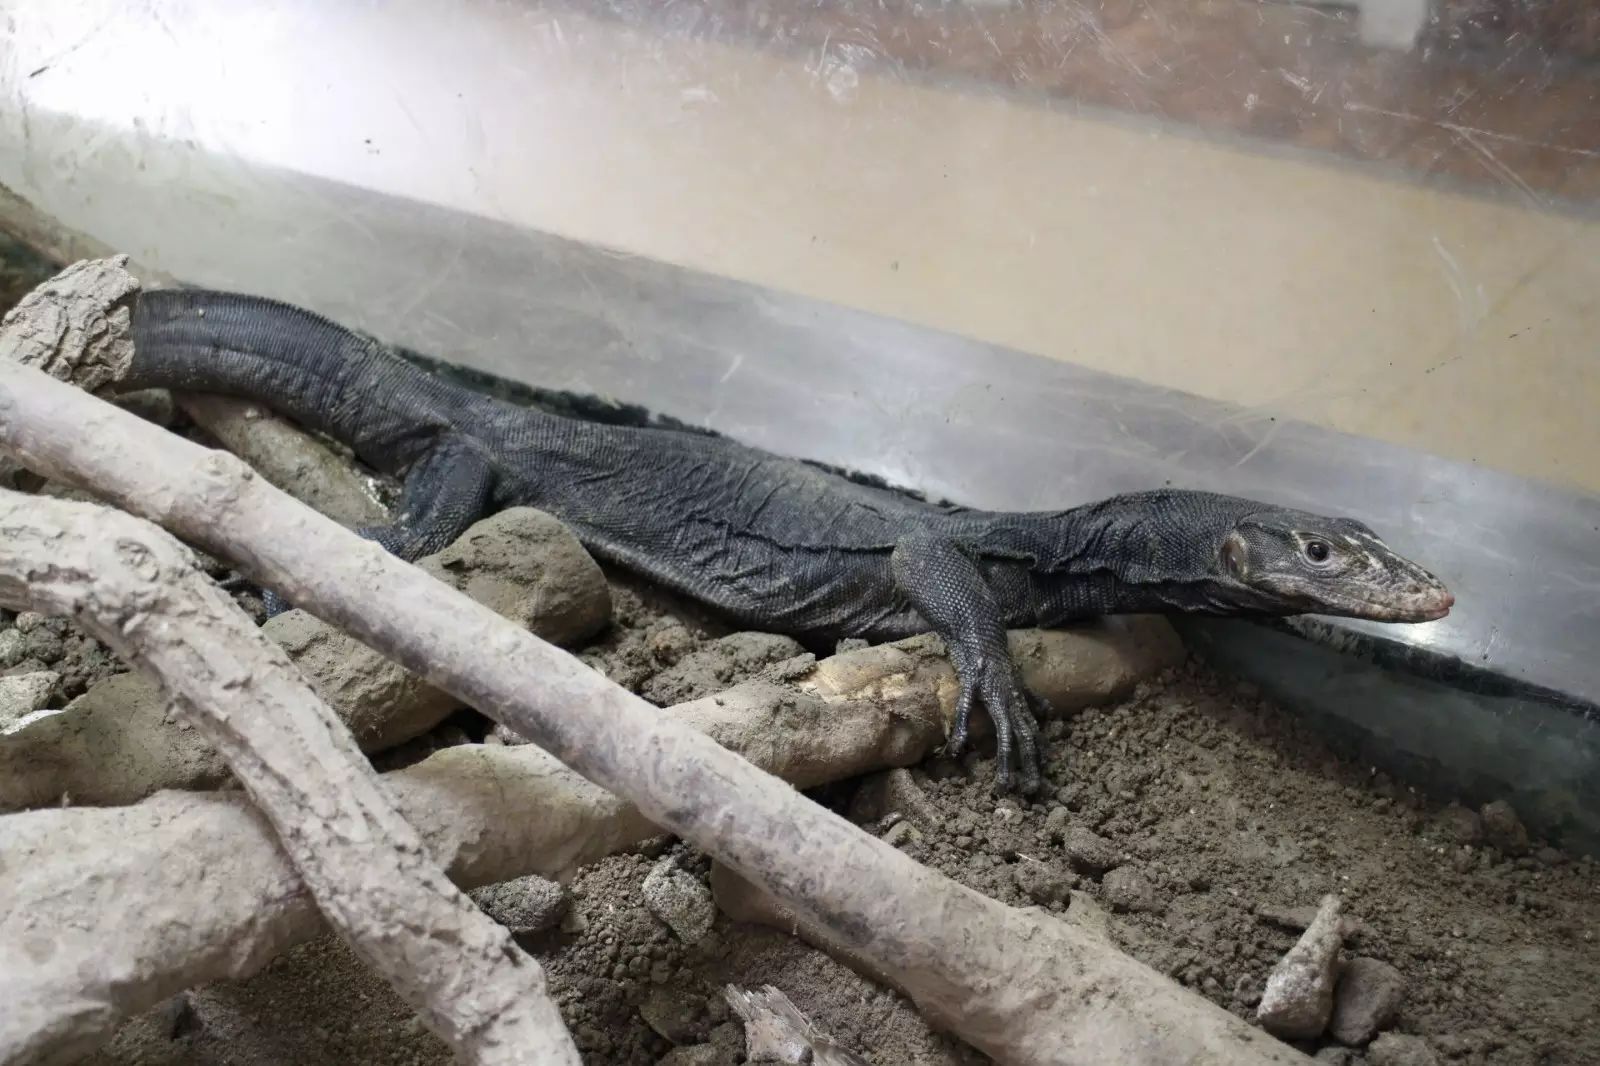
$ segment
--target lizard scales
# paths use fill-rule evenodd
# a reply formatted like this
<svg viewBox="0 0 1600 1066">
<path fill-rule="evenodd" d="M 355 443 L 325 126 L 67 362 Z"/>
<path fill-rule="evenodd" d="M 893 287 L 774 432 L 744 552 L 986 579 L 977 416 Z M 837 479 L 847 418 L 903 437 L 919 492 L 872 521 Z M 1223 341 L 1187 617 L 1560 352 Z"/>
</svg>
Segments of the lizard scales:
<svg viewBox="0 0 1600 1066">
<path fill-rule="evenodd" d="M 444 381 L 399 358 L 378 343 L 308 311 L 259 297 L 197 290 L 142 292 L 133 311 L 135 354 L 121 388 L 163 387 L 247 398 L 344 443 L 374 469 L 406 479 L 394 524 L 359 531 L 405 559 L 438 551 L 490 510 L 529 504 L 559 516 L 591 552 L 752 627 L 818 640 L 857 637 L 884 641 L 932 630 L 943 636 L 962 684 L 951 747 L 960 749 L 972 711 L 981 703 L 997 726 L 999 786 L 1010 785 L 1014 759 L 1026 791 L 1039 784 L 1035 722 L 1006 644 L 1005 628 L 1058 625 L 1099 615 L 1154 612 L 1273 616 L 1318 612 L 1388 621 L 1423 621 L 1444 616 L 1454 598 L 1432 574 L 1394 552 L 1363 524 L 1212 493 L 1172 489 L 1130 493 L 1057 512 L 994 512 L 929 502 L 714 436 L 665 428 L 600 424 L 517 406 Z"/>
</svg>

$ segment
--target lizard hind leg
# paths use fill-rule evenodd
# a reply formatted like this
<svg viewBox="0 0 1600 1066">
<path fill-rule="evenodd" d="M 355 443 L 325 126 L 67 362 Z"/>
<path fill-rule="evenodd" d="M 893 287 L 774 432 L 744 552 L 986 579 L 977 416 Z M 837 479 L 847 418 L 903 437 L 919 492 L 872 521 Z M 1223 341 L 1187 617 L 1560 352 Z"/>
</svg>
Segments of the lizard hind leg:
<svg viewBox="0 0 1600 1066">
<path fill-rule="evenodd" d="M 493 465 L 477 450 L 448 438 L 418 460 L 408 473 L 393 523 L 356 528 L 355 533 L 403 559 L 411 561 L 444 549 L 486 513 L 492 501 L 495 478 Z M 269 619 L 291 607 L 275 590 L 263 591 L 263 602 Z"/>
</svg>

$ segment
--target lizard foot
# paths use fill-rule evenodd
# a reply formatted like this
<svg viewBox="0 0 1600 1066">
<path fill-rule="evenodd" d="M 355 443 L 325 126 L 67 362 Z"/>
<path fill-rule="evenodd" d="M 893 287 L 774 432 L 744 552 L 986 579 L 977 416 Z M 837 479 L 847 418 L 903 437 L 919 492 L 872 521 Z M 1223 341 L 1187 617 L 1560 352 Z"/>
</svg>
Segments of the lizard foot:
<svg viewBox="0 0 1600 1066">
<path fill-rule="evenodd" d="M 998 795 L 1013 788 L 1013 754 L 1017 765 L 1016 789 L 1024 794 L 1037 793 L 1041 783 L 1036 721 L 1030 705 L 1030 697 L 1009 663 L 980 660 L 976 668 L 959 672 L 961 688 L 955 721 L 946 749 L 950 755 L 958 755 L 967 742 L 972 711 L 981 700 L 995 727 L 997 746 L 997 768 L 993 791 Z"/>
</svg>

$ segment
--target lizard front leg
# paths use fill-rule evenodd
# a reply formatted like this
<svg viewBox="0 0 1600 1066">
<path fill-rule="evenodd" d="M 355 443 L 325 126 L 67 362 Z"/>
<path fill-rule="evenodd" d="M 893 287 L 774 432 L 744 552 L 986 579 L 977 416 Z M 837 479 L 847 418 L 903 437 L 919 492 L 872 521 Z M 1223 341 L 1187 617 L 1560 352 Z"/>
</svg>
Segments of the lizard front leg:
<svg viewBox="0 0 1600 1066">
<path fill-rule="evenodd" d="M 356 534 L 373 541 L 400 558 L 411 561 L 444 549 L 486 513 L 492 496 L 495 475 L 491 465 L 477 450 L 449 439 L 427 453 L 409 470 L 394 523 L 356 528 Z M 268 618 L 289 609 L 289 605 L 273 590 L 264 590 L 263 602 Z"/>
<path fill-rule="evenodd" d="M 948 745 L 952 753 L 959 752 L 967 739 L 972 709 L 981 700 L 994 725 L 997 741 L 996 791 L 1008 790 L 1012 782 L 1012 755 L 1016 756 L 1021 791 L 1031 793 L 1039 789 L 1040 779 L 1036 723 L 1011 655 L 999 606 L 975 559 L 958 543 L 947 538 L 921 534 L 899 540 L 890 560 L 896 585 L 946 643 L 961 686 L 956 717 Z"/>
</svg>

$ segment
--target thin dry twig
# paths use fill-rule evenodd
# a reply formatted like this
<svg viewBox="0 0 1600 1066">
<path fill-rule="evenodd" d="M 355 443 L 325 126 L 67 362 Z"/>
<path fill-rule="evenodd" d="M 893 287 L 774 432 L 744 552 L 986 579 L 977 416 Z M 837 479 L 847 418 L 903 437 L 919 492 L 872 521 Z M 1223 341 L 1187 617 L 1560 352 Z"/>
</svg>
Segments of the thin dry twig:
<svg viewBox="0 0 1600 1066">
<path fill-rule="evenodd" d="M 782 991 L 770 984 L 752 992 L 729 984 L 724 991 L 725 1000 L 744 1023 L 748 1055 L 751 1061 L 801 1064 L 810 1063 L 816 1066 L 867 1066 L 866 1061 L 818 1030 Z"/>
</svg>

